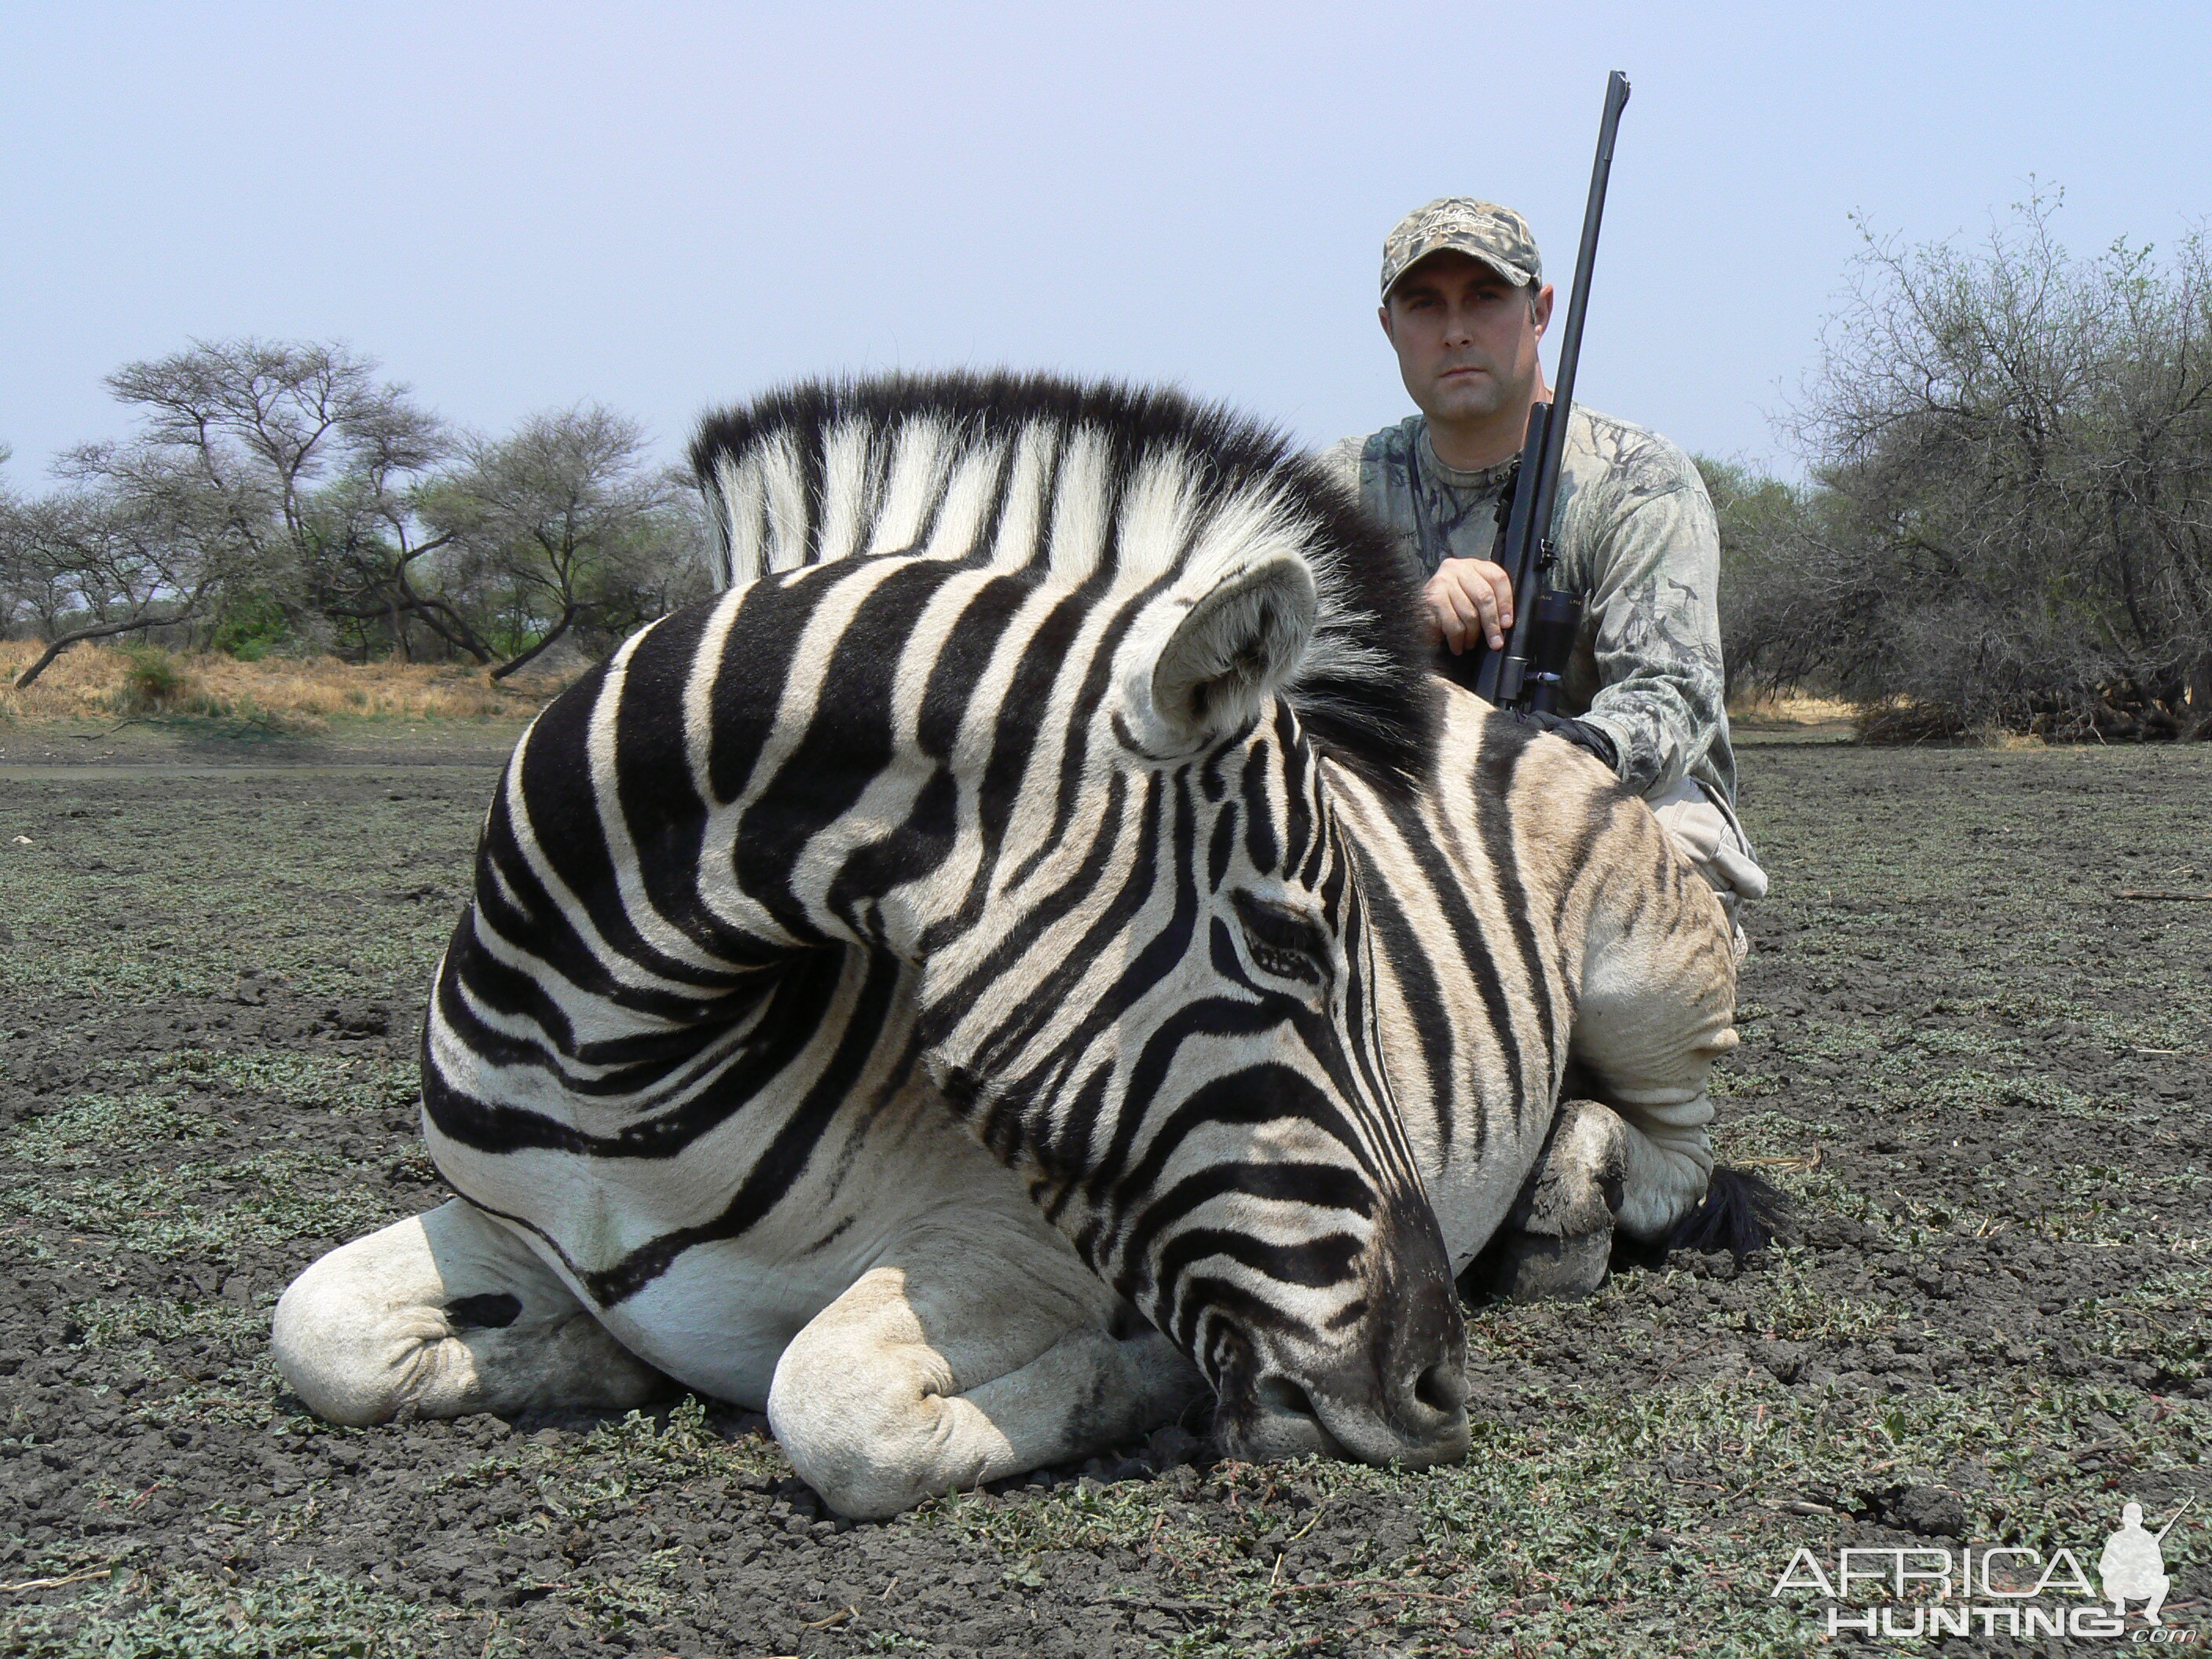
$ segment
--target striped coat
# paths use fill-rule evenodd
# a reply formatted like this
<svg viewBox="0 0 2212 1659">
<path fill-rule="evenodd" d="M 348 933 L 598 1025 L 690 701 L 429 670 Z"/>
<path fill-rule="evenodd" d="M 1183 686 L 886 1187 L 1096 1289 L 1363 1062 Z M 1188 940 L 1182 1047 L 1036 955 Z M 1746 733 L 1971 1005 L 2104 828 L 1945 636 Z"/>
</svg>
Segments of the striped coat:
<svg viewBox="0 0 2212 1659">
<path fill-rule="evenodd" d="M 484 826 L 473 902 L 441 964 L 425 1040 L 425 1133 L 476 1228 L 633 1355 L 698 1389 L 767 1407 L 803 1473 L 856 1513 L 1110 1439 L 1210 1389 L 1232 1449 L 1433 1462 L 1467 1443 L 1455 1274 L 1494 1234 L 1663 1231 L 1705 1187 L 1705 1071 L 1729 1042 L 1734 967 L 1717 908 L 1644 811 L 1571 746 L 1528 733 L 1423 673 L 1401 576 L 1352 502 L 1268 434 L 1164 393 L 959 377 L 795 391 L 709 421 L 696 448 L 728 591 L 645 629 L 544 713 L 518 748 Z M 1539 1215 L 1524 1195 L 1547 1157 L 1562 1194 Z M 1603 1106 L 1558 1109 L 1571 1062 Z"/>
</svg>

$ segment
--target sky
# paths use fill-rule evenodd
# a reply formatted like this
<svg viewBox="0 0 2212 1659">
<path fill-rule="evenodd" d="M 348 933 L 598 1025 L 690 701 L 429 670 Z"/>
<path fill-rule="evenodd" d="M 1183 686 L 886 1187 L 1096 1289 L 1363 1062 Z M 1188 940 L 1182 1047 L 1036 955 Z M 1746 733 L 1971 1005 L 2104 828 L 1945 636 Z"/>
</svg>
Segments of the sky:
<svg viewBox="0 0 2212 1659">
<path fill-rule="evenodd" d="M 2168 245 L 2212 210 L 2212 15 L 2192 5 L 1476 4 L 778 4 L 111 5 L 0 0 L 0 441 L 15 452 L 0 481 L 36 489 L 58 450 L 130 429 L 101 379 L 123 362 L 237 336 L 344 340 L 454 422 L 495 432 L 532 411 L 595 399 L 640 417 L 673 459 L 703 410 L 817 374 L 1007 365 L 1181 384 L 1322 444 L 1411 412 L 1374 315 L 1381 239 L 1401 214 L 1438 194 L 1474 193 L 1522 209 L 1564 294 L 1574 258 L 1606 71 L 1631 76 L 1580 371 L 1580 397 L 1703 453 L 1796 474 L 1784 428 L 1861 242 L 1853 216 L 1908 242 L 1980 234 L 2037 179 L 2066 191 L 2058 234 L 2083 253 L 2124 236 Z"/>
</svg>

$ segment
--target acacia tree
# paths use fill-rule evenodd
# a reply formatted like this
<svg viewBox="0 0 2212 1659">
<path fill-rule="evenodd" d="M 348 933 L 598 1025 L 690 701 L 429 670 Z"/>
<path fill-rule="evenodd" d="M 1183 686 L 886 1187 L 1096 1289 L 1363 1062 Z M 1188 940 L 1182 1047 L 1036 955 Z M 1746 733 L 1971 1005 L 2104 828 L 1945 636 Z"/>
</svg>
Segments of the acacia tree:
<svg viewBox="0 0 2212 1659">
<path fill-rule="evenodd" d="M 180 582 L 191 586 L 166 537 L 155 532 L 154 513 L 125 514 L 113 499 L 99 490 L 66 489 L 26 500 L 0 488 L 0 635 L 26 618 L 49 646 L 16 682 L 27 686 L 70 643 L 161 625 L 182 611 Z M 0 463 L 10 454 L 0 445 Z M 155 608 L 166 596 L 170 605 Z"/>
<path fill-rule="evenodd" d="M 129 444 L 80 449 L 67 464 L 76 477 L 129 501 L 189 498 L 194 521 L 222 529 L 229 599 L 253 591 L 278 606 L 296 629 L 313 635 L 327 619 L 398 618 L 431 607 L 407 585 L 406 568 L 444 543 L 421 532 L 412 514 L 413 487 L 452 452 L 442 422 L 416 404 L 406 386 L 377 380 L 375 362 L 339 344 L 247 340 L 203 343 L 168 357 L 126 365 L 107 379 L 114 395 L 142 414 L 142 432 Z"/>
<path fill-rule="evenodd" d="M 1799 686 L 1820 676 L 1826 665 L 1821 652 L 1811 648 L 1819 635 L 1807 623 L 1836 602 L 1824 566 L 1802 556 L 1803 519 L 1813 509 L 1813 493 L 1733 463 L 1693 457 L 1714 507 L 1719 536 L 1721 571 L 1719 607 L 1727 688 L 1730 696 Z"/>
<path fill-rule="evenodd" d="M 228 504 L 211 497 L 193 481 L 136 456 L 125 489 L 80 454 L 70 472 L 89 484 L 11 506 L 0 532 L 16 576 L 15 586 L 40 624 L 47 646 L 15 681 L 18 689 L 31 685 L 63 652 L 79 642 L 185 623 L 203 615 L 234 574 L 238 546 L 230 534 Z"/>
<path fill-rule="evenodd" d="M 41 593 L 48 586 L 33 568 L 28 558 L 29 542 L 21 517 L 25 505 L 4 483 L 0 483 L 0 639 L 10 636 L 22 617 L 27 614 L 42 621 L 48 612 L 41 604 Z M 0 466 L 13 458 L 10 447 L 0 443 Z"/>
<path fill-rule="evenodd" d="M 700 530 L 689 493 L 671 474 L 652 465 L 642 429 L 636 422 L 595 404 L 532 416 L 505 438 L 470 437 L 460 441 L 460 465 L 424 491 L 418 504 L 426 520 L 452 548 L 441 562 L 449 588 L 470 593 L 496 615 L 495 627 L 509 654 L 492 672 L 499 679 L 520 669 L 574 630 L 602 644 L 663 613 L 703 585 Z"/>
<path fill-rule="evenodd" d="M 412 657 L 409 623 L 419 623 L 444 643 L 488 665 L 495 658 L 464 607 L 418 580 L 425 562 L 452 543 L 452 533 L 426 527 L 419 509 L 426 495 L 439 488 L 440 477 L 432 469 L 453 459 L 454 442 L 442 424 L 410 406 L 386 409 L 351 434 L 345 470 L 307 500 L 307 521 L 320 581 L 315 601 L 321 616 L 354 623 L 366 633 L 366 625 L 381 620 L 392 647 Z"/>
<path fill-rule="evenodd" d="M 377 380 L 375 363 L 338 345 L 246 341 L 209 343 L 118 370 L 108 385 L 141 418 L 133 438 L 73 450 L 58 468 L 70 487 L 33 502 L 0 495 L 0 622 L 27 615 L 49 646 L 17 683 L 27 685 L 77 641 L 181 623 L 240 650 L 269 617 L 298 642 L 339 645 L 362 658 L 382 647 L 412 656 L 418 635 L 506 677 L 568 636 L 601 646 L 704 588 L 703 533 L 694 495 L 652 464 L 638 425 L 596 404 L 533 416 L 506 438 L 455 437 L 402 386 Z"/>
<path fill-rule="evenodd" d="M 0 619 L 9 629 L 27 619 L 35 635 L 51 641 L 90 609 L 82 593 L 84 574 L 76 551 L 80 541 L 76 520 L 82 503 L 64 494 L 30 499 L 0 495 Z"/>
<path fill-rule="evenodd" d="M 1817 486 L 1771 524 L 1765 558 L 1791 606 L 1765 618 L 1769 659 L 1819 671 L 1871 704 L 1902 698 L 1922 730 L 1960 730 L 1986 724 L 2067 734 L 2212 734 L 2212 265 L 2202 235 L 2189 237 L 2161 264 L 2149 249 L 2118 245 L 2092 262 L 2072 259 L 2054 237 L 2057 196 L 2036 196 L 1974 250 L 1948 243 L 1909 247 L 1869 235 L 1844 307 L 1832 322 L 1796 424 Z"/>
</svg>

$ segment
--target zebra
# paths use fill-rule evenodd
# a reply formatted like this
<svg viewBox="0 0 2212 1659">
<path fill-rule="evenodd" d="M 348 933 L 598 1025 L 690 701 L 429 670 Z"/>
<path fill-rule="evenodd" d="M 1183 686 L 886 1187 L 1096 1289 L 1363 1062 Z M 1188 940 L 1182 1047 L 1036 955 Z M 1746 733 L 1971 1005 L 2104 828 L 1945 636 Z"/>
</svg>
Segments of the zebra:
<svg viewBox="0 0 2212 1659">
<path fill-rule="evenodd" d="M 694 447 L 723 591 L 646 627 L 542 712 L 518 744 L 483 821 L 471 902 L 438 964 L 423 1035 L 423 1133 L 453 1200 L 325 1255 L 283 1293 L 271 1337 L 288 1386 L 328 1419 L 638 1406 L 674 1382 L 764 1412 L 795 1468 L 841 1514 L 865 1517 L 1126 1442 L 1212 1399 L 1224 1449 L 1257 1460 L 1316 1453 L 1419 1467 L 1462 1457 L 1470 1443 L 1458 1278 L 1481 1249 L 1514 1294 L 1593 1288 L 1613 1235 L 1658 1239 L 1696 1206 L 1711 1176 L 1706 1073 L 1733 1042 L 1734 953 L 1717 902 L 1644 807 L 1571 744 L 1532 733 L 1425 672 L 1410 583 L 1353 501 L 1270 429 L 1173 392 L 1036 377 L 953 375 L 800 386 L 708 419 Z"/>
</svg>

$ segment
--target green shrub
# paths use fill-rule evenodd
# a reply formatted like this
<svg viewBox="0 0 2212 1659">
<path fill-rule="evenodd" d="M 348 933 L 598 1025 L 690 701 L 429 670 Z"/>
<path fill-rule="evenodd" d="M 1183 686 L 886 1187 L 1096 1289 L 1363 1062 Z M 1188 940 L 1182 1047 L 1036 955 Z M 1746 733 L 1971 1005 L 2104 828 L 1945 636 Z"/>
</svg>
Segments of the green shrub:
<svg viewBox="0 0 2212 1659">
<path fill-rule="evenodd" d="M 209 641 L 211 648 L 245 661 L 259 661 L 289 641 L 290 624 L 282 606 L 266 593 L 249 590 L 228 600 Z"/>
<path fill-rule="evenodd" d="M 124 712 L 137 714 L 160 712 L 171 708 L 183 697 L 189 685 L 189 676 L 174 654 L 161 647 L 146 643 L 121 647 L 128 664 L 120 698 Z"/>
</svg>

